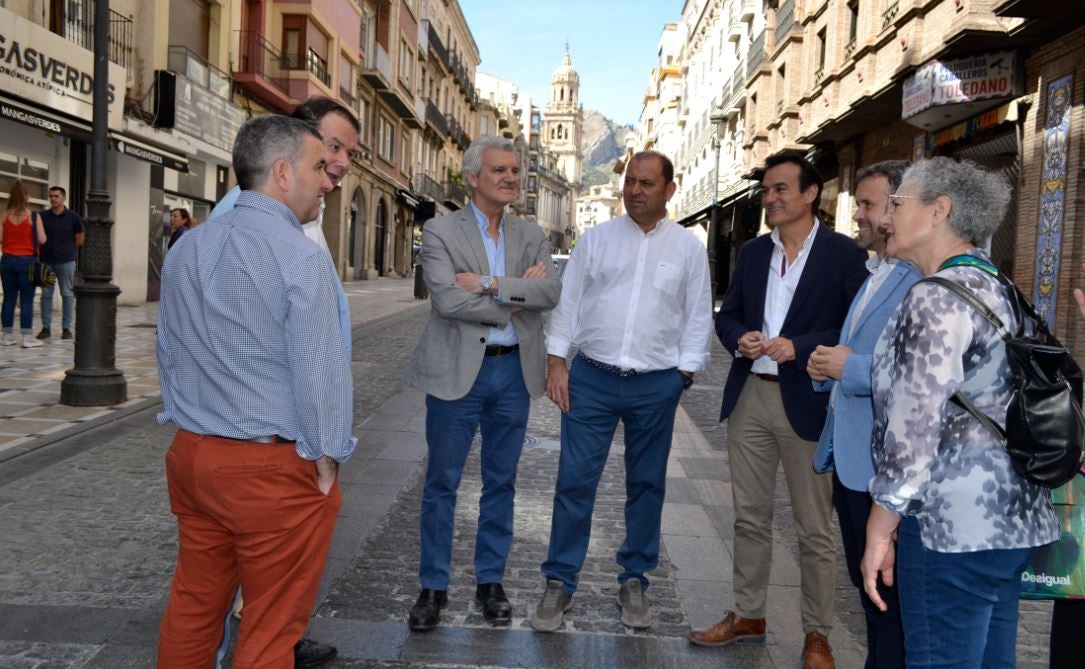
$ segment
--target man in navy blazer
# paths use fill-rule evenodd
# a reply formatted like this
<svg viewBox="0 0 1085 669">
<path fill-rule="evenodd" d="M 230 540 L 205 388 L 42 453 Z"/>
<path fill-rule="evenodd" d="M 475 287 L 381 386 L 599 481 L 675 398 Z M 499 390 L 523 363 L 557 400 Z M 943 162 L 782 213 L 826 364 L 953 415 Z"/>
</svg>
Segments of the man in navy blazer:
<svg viewBox="0 0 1085 669">
<path fill-rule="evenodd" d="M 814 392 L 806 370 L 809 356 L 817 346 L 838 343 L 842 321 L 865 274 L 865 254 L 850 237 L 833 232 L 816 219 L 823 181 L 817 171 L 799 152 L 785 151 L 768 157 L 760 190 L 765 219 L 773 233 L 753 239 L 741 249 L 731 283 L 716 321 L 716 331 L 724 347 L 734 356 L 724 391 L 720 420 L 728 419 L 728 443 L 735 514 L 734 582 L 736 609 L 712 627 L 691 631 L 687 637 L 697 645 L 724 646 L 739 641 L 765 640 L 765 609 L 771 562 L 773 502 L 777 469 L 783 463 L 800 545 L 801 617 L 805 638 L 802 661 L 807 669 L 832 669 L 835 665 L 827 638 L 832 625 L 835 578 L 835 545 L 831 525 L 831 478 L 814 472 L 810 465 L 825 419 L 826 395 Z"/>
<path fill-rule="evenodd" d="M 885 256 L 884 220 L 887 216 L 888 196 L 897 190 L 907 165 L 907 161 L 886 161 L 861 169 L 856 176 L 856 211 L 853 218 L 859 225 L 859 245 L 877 253 L 866 262 L 870 275 L 859 291 L 844 322 L 839 343 L 835 346 L 819 346 L 809 358 L 807 368 L 815 390 L 829 396 L 829 411 L 813 463 L 816 472 L 833 471 L 833 504 L 837 512 L 849 575 L 859 592 L 867 621 L 868 653 L 865 669 L 901 669 L 905 666 L 903 636 L 895 588 L 878 587 L 889 608 L 883 613 L 863 592 L 860 565 L 866 543 L 866 526 L 872 503 L 867 486 L 874 474 L 871 440 L 873 425 L 873 407 L 871 401 L 871 355 L 880 336 L 911 286 L 922 277 L 920 272 L 909 264 Z"/>
</svg>

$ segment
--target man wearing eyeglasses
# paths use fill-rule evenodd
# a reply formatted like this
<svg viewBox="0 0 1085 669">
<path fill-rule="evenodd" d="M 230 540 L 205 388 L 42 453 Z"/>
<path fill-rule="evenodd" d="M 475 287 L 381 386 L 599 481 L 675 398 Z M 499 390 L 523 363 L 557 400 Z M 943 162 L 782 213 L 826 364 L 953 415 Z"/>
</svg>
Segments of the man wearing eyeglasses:
<svg viewBox="0 0 1085 669">
<path fill-rule="evenodd" d="M 835 346 L 818 346 L 809 358 L 807 369 L 816 391 L 829 394 L 829 412 L 814 460 L 815 472 L 833 472 L 833 504 L 837 513 L 849 576 L 859 592 L 867 623 L 867 669 L 904 669 L 903 633 L 895 589 L 879 584 L 879 592 L 888 606 L 883 613 L 863 591 L 859 566 L 866 546 L 866 527 L 872 503 L 867 484 L 874 475 L 871 441 L 873 426 L 873 408 L 871 402 L 871 355 L 879 337 L 911 286 L 922 277 L 909 263 L 886 257 L 884 224 L 887 218 L 891 195 L 899 186 L 908 163 L 904 161 L 886 161 L 861 169 L 856 176 L 856 210 L 853 218 L 859 226 L 859 246 L 876 254 L 866 262 L 870 275 L 859 291 L 844 322 L 839 343 Z"/>
<path fill-rule="evenodd" d="M 716 321 L 716 332 L 725 348 L 735 356 L 725 385 L 720 420 L 729 419 L 728 443 L 735 514 L 734 583 L 736 611 L 726 611 L 722 620 L 711 627 L 690 631 L 689 641 L 705 647 L 764 641 L 766 600 L 772 557 L 772 514 L 777 469 L 783 463 L 800 545 L 801 617 L 805 638 L 802 656 L 805 669 L 832 669 L 835 665 L 827 638 L 832 625 L 835 579 L 835 544 L 831 530 L 831 477 L 813 472 L 811 465 L 825 418 L 827 395 L 815 393 L 806 370 L 810 355 L 818 345 L 836 345 L 847 310 L 866 273 L 866 255 L 850 237 L 831 231 L 816 218 L 823 182 L 817 170 L 798 152 L 784 151 L 767 158 L 760 193 L 766 222 L 773 232 L 750 241 L 741 249 L 729 288 Z"/>
</svg>

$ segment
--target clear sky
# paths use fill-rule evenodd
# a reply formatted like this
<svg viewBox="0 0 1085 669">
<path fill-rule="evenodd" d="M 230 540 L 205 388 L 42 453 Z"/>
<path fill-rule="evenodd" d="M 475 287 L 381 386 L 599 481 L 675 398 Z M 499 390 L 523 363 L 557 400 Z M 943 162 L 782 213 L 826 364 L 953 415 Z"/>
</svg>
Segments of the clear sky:
<svg viewBox="0 0 1085 669">
<path fill-rule="evenodd" d="M 580 100 L 585 108 L 596 109 L 619 124 L 634 124 L 639 116 L 651 69 L 658 63 L 657 46 L 665 22 L 679 20 L 683 0 L 460 0 L 460 5 L 480 51 L 481 60 L 480 71 L 511 81 L 539 107 L 544 108 L 550 96 L 550 80 L 554 70 L 561 64 L 565 42 L 569 42 L 573 65 L 580 75 Z"/>
</svg>

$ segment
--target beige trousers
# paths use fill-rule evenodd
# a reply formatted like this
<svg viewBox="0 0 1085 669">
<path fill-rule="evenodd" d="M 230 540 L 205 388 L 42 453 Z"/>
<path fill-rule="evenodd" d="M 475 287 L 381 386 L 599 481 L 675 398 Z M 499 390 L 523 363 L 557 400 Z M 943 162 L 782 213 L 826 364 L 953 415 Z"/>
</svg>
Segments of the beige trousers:
<svg viewBox="0 0 1085 669">
<path fill-rule="evenodd" d="M 800 439 L 792 429 L 785 413 L 779 384 L 750 375 L 729 419 L 728 444 L 735 516 L 734 583 L 737 613 L 744 618 L 765 618 L 767 588 L 771 570 L 774 498 L 777 469 L 782 461 L 798 537 L 801 580 L 801 617 L 804 633 L 818 631 L 827 635 L 833 624 L 836 550 L 831 524 L 832 474 L 816 474 L 811 463 L 818 442 Z"/>
</svg>

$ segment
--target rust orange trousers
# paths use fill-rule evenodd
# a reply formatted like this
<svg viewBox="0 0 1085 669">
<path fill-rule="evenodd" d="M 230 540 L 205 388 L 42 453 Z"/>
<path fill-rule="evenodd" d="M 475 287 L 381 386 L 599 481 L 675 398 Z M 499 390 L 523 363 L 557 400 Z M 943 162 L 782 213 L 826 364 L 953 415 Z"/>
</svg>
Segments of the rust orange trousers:
<svg viewBox="0 0 1085 669">
<path fill-rule="evenodd" d="M 171 509 L 178 521 L 179 549 L 167 607 L 160 629 L 157 669 L 206 669 L 213 667 L 225 617 L 240 583 L 245 603 L 232 665 L 236 669 L 292 669 L 294 646 L 305 631 L 327 557 L 341 501 L 338 480 L 327 497 L 318 489 L 315 465 L 297 456 L 293 443 L 266 444 L 199 435 L 179 429 L 166 456 L 166 470 Z"/>
</svg>

